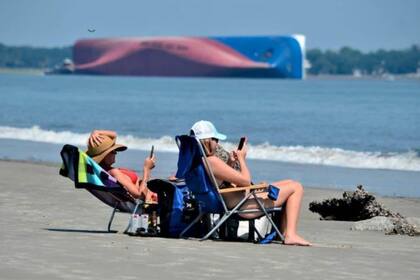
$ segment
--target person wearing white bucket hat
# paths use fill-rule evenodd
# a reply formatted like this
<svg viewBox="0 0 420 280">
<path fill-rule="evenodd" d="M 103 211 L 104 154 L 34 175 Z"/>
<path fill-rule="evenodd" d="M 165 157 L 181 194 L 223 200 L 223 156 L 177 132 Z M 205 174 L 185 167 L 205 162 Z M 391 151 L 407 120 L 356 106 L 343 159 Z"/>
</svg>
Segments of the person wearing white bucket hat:
<svg viewBox="0 0 420 280">
<path fill-rule="evenodd" d="M 219 140 L 224 140 L 227 138 L 226 135 L 219 133 L 213 124 L 209 121 L 202 120 L 197 122 L 192 126 L 191 130 L 193 131 L 195 136 L 200 139 L 213 138 L 215 138 Z"/>
<path fill-rule="evenodd" d="M 202 120 L 195 123 L 191 128 L 191 135 L 195 135 L 200 141 L 206 154 L 209 163 L 220 188 L 229 187 L 242 187 L 251 185 L 251 174 L 246 163 L 247 145 L 246 140 L 242 149 L 233 151 L 233 156 L 240 168 L 236 170 L 232 166 L 216 156 L 216 152 L 219 140 L 225 140 L 227 136 L 218 132 L 216 128 L 211 122 Z M 266 193 L 257 194 L 264 205 L 268 207 L 278 207 L 284 204 L 284 209 L 280 218 L 281 230 L 285 238 L 283 243 L 287 245 L 312 246 L 312 244 L 297 234 L 297 227 L 303 193 L 303 186 L 298 182 L 290 180 L 282 180 L 270 184 L 280 189 L 277 199 L 273 200 L 268 197 Z M 242 200 L 245 194 L 244 192 L 234 192 L 222 194 L 228 207 L 232 207 Z M 242 206 L 242 209 L 254 208 L 258 207 L 256 200 L 250 200 Z M 250 219 L 252 214 L 246 214 Z"/>
</svg>

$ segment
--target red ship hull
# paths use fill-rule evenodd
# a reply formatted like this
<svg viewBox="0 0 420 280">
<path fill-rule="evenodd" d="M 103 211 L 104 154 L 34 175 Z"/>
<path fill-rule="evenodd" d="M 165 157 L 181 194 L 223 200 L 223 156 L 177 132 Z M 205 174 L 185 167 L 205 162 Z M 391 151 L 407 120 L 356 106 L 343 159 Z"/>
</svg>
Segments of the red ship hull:
<svg viewBox="0 0 420 280">
<path fill-rule="evenodd" d="M 181 37 L 165 37 L 161 38 L 137 38 L 115 39 L 102 39 L 80 40 L 75 44 L 73 56 L 75 65 L 75 73 L 86 74 L 111 75 L 156 76 L 187 76 L 220 77 L 263 76 L 271 77 L 277 75 L 276 67 L 266 61 L 253 60 L 234 48 L 217 40 L 209 38 Z"/>
</svg>

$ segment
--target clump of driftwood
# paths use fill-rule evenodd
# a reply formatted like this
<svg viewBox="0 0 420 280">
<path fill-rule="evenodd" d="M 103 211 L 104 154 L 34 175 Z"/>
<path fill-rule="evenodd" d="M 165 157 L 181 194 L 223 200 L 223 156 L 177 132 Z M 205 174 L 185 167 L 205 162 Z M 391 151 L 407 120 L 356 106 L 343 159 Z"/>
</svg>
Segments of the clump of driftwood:
<svg viewBox="0 0 420 280">
<path fill-rule="evenodd" d="M 354 192 L 343 192 L 343 198 L 336 199 L 338 198 L 327 199 L 321 202 L 314 201 L 309 204 L 309 210 L 321 215 L 321 219 L 328 220 L 357 221 L 369 219 L 378 216 L 384 216 L 389 218 L 394 225 L 393 229 L 386 234 L 403 234 L 412 236 L 420 234 L 416 226 L 409 223 L 401 214 L 392 212 L 377 201 L 375 197 L 364 190 L 360 184 Z"/>
</svg>

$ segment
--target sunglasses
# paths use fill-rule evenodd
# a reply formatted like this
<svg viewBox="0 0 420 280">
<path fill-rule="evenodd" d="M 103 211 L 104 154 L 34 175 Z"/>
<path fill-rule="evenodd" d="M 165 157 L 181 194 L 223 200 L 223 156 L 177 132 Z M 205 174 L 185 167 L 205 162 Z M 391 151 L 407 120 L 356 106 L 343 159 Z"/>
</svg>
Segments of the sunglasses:
<svg viewBox="0 0 420 280">
<path fill-rule="evenodd" d="M 109 153 L 116 155 L 118 153 L 116 152 L 118 151 L 114 150 Z"/>
<path fill-rule="evenodd" d="M 215 138 L 211 138 L 211 140 L 215 141 L 217 144 L 219 141 L 219 139 Z"/>
</svg>

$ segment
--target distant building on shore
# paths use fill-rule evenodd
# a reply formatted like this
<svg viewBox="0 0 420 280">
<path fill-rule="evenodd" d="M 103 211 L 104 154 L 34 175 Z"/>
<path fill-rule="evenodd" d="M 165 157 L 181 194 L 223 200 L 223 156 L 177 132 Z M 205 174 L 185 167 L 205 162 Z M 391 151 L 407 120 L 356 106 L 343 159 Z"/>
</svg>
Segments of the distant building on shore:
<svg viewBox="0 0 420 280">
<path fill-rule="evenodd" d="M 71 74 L 75 72 L 75 69 L 74 64 L 72 60 L 68 58 L 67 58 L 63 60 L 62 64 L 46 71 L 45 74 Z"/>
</svg>

